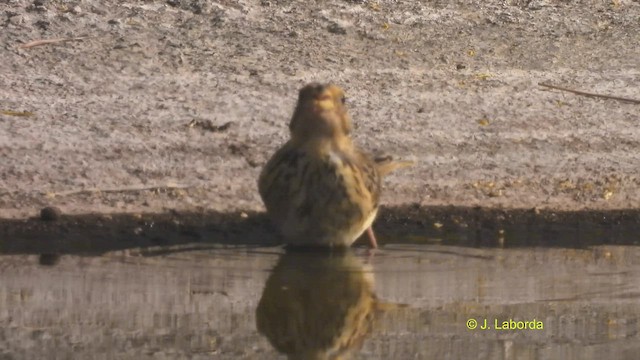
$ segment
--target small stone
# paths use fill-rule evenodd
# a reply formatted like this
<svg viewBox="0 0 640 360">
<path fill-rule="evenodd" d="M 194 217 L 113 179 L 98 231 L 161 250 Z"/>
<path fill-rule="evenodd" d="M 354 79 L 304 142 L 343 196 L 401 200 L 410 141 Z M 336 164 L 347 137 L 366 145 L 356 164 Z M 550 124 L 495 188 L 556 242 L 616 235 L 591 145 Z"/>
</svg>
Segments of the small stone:
<svg viewBox="0 0 640 360">
<path fill-rule="evenodd" d="M 49 27 L 51 23 L 49 21 L 43 20 L 38 20 L 34 25 L 39 28 L 43 30 L 47 30 Z"/>
<path fill-rule="evenodd" d="M 52 266 L 56 265 L 59 261 L 60 259 L 60 255 L 56 254 L 41 254 L 39 258 L 39 264 L 43 266 Z"/>
<path fill-rule="evenodd" d="M 334 34 L 343 35 L 345 35 L 347 32 L 345 28 L 336 23 L 331 23 L 327 28 L 328 31 Z"/>
<path fill-rule="evenodd" d="M 41 210 L 40 215 L 41 220 L 46 221 L 55 221 L 59 219 L 62 214 L 61 210 L 59 208 L 55 207 L 46 207 Z"/>
<path fill-rule="evenodd" d="M 528 2 L 526 8 L 530 10 L 539 10 L 546 6 L 550 5 L 548 3 L 547 5 L 547 0 L 533 0 Z"/>
<path fill-rule="evenodd" d="M 13 15 L 8 15 L 8 19 L 7 22 L 13 25 L 20 25 L 25 24 L 31 22 L 28 20 L 30 20 L 27 14 L 17 14 Z"/>
<path fill-rule="evenodd" d="M 82 10 L 80 6 L 77 5 L 71 8 L 71 13 L 76 14 L 78 14 L 82 13 Z"/>
<path fill-rule="evenodd" d="M 43 12 L 47 11 L 47 9 L 45 5 L 45 0 L 34 0 L 30 8 L 33 10 L 41 12 Z"/>
</svg>

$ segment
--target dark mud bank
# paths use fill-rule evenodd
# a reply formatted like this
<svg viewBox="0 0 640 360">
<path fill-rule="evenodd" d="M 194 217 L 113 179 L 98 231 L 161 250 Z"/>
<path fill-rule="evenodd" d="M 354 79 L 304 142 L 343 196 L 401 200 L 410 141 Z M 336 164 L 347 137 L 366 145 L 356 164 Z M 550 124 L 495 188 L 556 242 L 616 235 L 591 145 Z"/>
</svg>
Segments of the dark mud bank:
<svg viewBox="0 0 640 360">
<path fill-rule="evenodd" d="M 110 214 L 62 215 L 53 220 L 45 221 L 38 217 L 24 220 L 0 219 L 0 254 L 75 254 L 98 255 L 104 252 L 134 248 L 160 249 L 175 245 L 193 244 L 199 247 L 254 246 L 280 245 L 278 237 L 263 213 L 170 212 L 159 214 Z M 473 247 L 530 247 L 537 246 L 578 248 L 604 244 L 635 245 L 640 243 L 640 210 L 592 211 L 559 212 L 555 211 L 511 210 L 458 207 L 428 207 L 407 206 L 394 208 L 383 208 L 374 226 L 382 245 L 392 243 L 437 244 Z M 360 240 L 355 244 L 364 246 L 365 242 Z"/>
</svg>

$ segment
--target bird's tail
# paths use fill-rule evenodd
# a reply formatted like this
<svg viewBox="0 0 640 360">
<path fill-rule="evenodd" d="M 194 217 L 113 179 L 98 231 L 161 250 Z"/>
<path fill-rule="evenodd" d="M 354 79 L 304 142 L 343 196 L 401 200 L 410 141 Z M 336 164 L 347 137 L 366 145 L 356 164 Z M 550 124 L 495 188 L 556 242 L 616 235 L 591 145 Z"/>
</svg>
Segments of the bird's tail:
<svg viewBox="0 0 640 360">
<path fill-rule="evenodd" d="M 385 157 L 379 157 L 375 159 L 376 167 L 380 175 L 384 176 L 398 169 L 406 167 L 412 166 L 416 163 L 413 161 L 397 161 L 393 160 L 389 155 Z"/>
</svg>

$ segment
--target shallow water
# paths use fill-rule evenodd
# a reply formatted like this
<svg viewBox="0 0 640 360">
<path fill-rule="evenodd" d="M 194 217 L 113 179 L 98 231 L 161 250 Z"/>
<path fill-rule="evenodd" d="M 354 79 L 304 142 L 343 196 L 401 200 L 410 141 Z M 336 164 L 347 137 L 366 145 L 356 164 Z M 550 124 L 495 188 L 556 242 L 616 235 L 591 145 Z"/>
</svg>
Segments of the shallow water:
<svg viewBox="0 0 640 360">
<path fill-rule="evenodd" d="M 329 358 L 339 355 L 362 359 L 636 359 L 640 349 L 640 248 L 632 246 L 595 246 L 583 249 L 532 247 L 502 248 L 478 248 L 432 244 L 389 244 L 372 255 L 364 247 L 341 253 L 296 252 L 287 254 L 281 247 L 211 247 L 188 245 L 110 251 L 101 256 L 55 255 L 0 255 L 0 359 L 254 359 L 287 358 L 279 352 L 288 352 L 293 359 Z M 537 321 L 543 329 L 495 330 L 495 322 L 510 321 Z M 470 318 L 489 325 L 491 329 L 467 329 Z"/>
<path fill-rule="evenodd" d="M 362 359 L 637 359 L 640 352 L 640 246 L 640 210 L 587 212 L 509 211 L 473 208 L 410 208 L 384 209 L 375 226 L 382 249 L 372 254 L 361 246 L 346 252 L 285 252 L 262 214 L 190 213 L 85 215 L 63 216 L 54 221 L 0 219 L 0 359 L 287 359 L 355 358 Z M 526 326 L 538 329 L 507 329 L 511 326 Z M 475 320 L 478 328 L 469 329 Z"/>
</svg>

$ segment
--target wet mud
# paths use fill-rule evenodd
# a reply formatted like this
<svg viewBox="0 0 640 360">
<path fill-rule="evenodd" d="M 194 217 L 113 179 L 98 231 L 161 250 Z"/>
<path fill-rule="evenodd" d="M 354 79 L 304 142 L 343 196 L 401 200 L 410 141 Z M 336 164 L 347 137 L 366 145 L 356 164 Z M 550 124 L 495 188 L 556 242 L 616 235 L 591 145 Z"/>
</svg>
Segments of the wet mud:
<svg viewBox="0 0 640 360">
<path fill-rule="evenodd" d="M 190 244 L 200 247 L 251 246 L 273 246 L 282 245 L 278 235 L 270 224 L 264 213 L 171 212 L 162 214 L 111 214 L 61 215 L 54 220 L 44 220 L 40 217 L 25 219 L 0 219 L 0 254 L 72 254 L 99 255 L 108 251 L 143 248 L 162 253 L 162 247 Z M 381 245 L 390 244 L 435 244 L 474 247 L 557 247 L 580 248 L 597 245 L 637 245 L 640 241 L 640 210 L 599 211 L 567 211 L 509 210 L 457 207 L 431 207 L 405 206 L 382 209 L 374 227 L 379 236 Z M 366 242 L 360 239 L 355 246 L 365 246 Z"/>
</svg>

